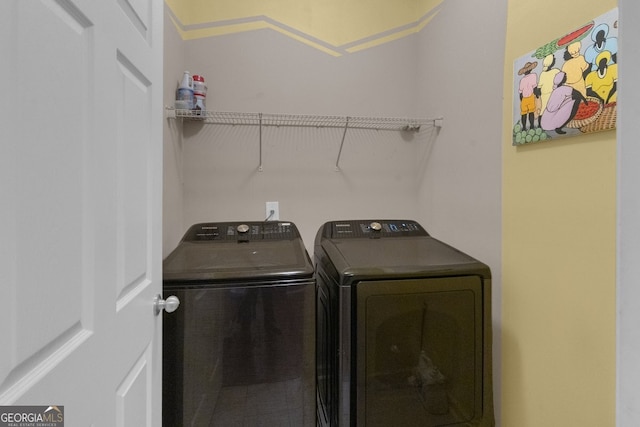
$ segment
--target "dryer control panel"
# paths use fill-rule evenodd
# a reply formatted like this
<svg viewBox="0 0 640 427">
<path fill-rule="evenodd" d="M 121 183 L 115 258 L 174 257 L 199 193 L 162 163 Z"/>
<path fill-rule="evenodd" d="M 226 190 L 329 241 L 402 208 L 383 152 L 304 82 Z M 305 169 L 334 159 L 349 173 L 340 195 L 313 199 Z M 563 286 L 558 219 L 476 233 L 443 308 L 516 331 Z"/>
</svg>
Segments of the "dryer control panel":
<svg viewBox="0 0 640 427">
<path fill-rule="evenodd" d="M 336 221 L 328 223 L 329 227 L 325 229 L 325 237 L 334 238 L 386 238 L 405 237 L 430 236 L 422 226 L 416 222 L 411 220 L 348 220 L 346 221 Z"/>
<path fill-rule="evenodd" d="M 217 241 L 245 241 L 268 240 L 289 240 L 301 237 L 296 226 L 291 222 L 276 221 L 270 222 L 258 221 L 260 222 L 231 222 L 209 223 L 203 223 L 192 225 L 185 235 L 183 241 L 193 242 L 202 241 L 214 242 Z"/>
</svg>

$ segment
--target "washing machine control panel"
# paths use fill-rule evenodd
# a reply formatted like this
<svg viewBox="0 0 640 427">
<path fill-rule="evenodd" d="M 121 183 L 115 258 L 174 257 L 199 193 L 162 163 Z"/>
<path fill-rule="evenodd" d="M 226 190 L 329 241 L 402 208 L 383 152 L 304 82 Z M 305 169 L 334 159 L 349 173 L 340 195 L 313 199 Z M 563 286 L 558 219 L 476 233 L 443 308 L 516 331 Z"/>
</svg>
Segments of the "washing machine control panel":
<svg viewBox="0 0 640 427">
<path fill-rule="evenodd" d="M 276 221 L 270 222 L 259 221 L 261 222 L 235 222 L 213 223 L 202 223 L 193 225 L 187 232 L 183 240 L 192 242 L 203 241 L 213 242 L 220 241 L 245 241 L 268 240 L 287 240 L 301 237 L 295 225 L 291 222 Z"/>
<path fill-rule="evenodd" d="M 374 238 L 430 236 L 417 222 L 410 220 L 348 220 L 346 221 L 336 221 L 329 223 L 330 227 L 325 231 L 330 233 L 330 238 Z"/>
</svg>

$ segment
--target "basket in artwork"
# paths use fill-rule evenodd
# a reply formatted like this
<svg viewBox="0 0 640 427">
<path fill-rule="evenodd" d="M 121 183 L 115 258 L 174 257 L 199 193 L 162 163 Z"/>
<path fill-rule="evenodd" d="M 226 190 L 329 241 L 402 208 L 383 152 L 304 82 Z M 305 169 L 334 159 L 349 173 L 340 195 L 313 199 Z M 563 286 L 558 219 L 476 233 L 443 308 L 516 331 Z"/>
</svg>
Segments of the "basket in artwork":
<svg viewBox="0 0 640 427">
<path fill-rule="evenodd" d="M 575 116 L 566 126 L 569 128 L 581 129 L 586 126 L 596 121 L 602 113 L 603 109 L 602 101 L 595 97 L 586 96 L 588 102 L 586 105 L 581 101 Z"/>
<path fill-rule="evenodd" d="M 589 124 L 580 127 L 580 130 L 585 133 L 594 132 L 612 129 L 616 128 L 617 110 L 617 102 L 613 102 L 603 106 L 602 113 L 598 116 L 596 120 Z"/>
</svg>

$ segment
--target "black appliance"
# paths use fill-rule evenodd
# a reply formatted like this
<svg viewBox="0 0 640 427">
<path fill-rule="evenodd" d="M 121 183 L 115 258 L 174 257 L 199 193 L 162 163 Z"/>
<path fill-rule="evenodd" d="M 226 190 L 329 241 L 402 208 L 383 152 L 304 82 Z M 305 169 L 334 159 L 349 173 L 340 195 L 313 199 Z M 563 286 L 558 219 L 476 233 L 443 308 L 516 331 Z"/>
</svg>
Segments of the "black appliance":
<svg viewBox="0 0 640 427">
<path fill-rule="evenodd" d="M 181 300 L 179 310 L 163 317 L 163 427 L 193 426 L 274 425 L 315 426 L 315 286 L 313 266 L 294 223 L 280 222 L 228 222 L 195 224 L 191 227 L 176 248 L 163 262 L 163 286 L 165 294 L 173 294 Z"/>
<path fill-rule="evenodd" d="M 387 427 L 392 426 L 494 426 L 492 382 L 491 274 L 488 266 L 429 235 L 418 222 L 407 220 L 348 220 L 327 222 L 317 232 L 314 249 L 317 290 L 317 406 L 319 426 Z"/>
</svg>

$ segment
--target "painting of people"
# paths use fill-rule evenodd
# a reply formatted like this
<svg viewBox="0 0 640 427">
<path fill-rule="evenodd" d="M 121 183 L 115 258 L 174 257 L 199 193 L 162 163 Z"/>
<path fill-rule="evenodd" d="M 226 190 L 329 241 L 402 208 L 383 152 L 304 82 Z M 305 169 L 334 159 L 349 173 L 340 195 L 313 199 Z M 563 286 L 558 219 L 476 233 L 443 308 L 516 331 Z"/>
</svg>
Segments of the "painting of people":
<svg viewBox="0 0 640 427">
<path fill-rule="evenodd" d="M 617 113 L 618 63 L 618 12 L 617 8 L 517 59 L 514 64 L 513 145 L 520 145 L 615 129 Z"/>
</svg>

